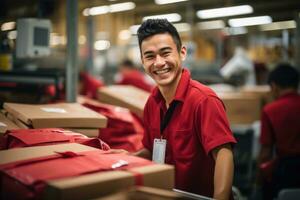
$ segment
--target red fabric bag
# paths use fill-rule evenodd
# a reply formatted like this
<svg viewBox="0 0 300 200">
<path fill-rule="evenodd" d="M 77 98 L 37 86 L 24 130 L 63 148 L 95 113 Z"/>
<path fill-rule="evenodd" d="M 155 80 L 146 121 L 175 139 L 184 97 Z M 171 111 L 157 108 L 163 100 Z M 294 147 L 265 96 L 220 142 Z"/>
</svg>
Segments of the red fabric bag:
<svg viewBox="0 0 300 200">
<path fill-rule="evenodd" d="M 80 94 L 93 99 L 97 99 L 97 92 L 98 88 L 104 86 L 104 83 L 100 80 L 85 72 L 81 72 L 80 75 L 81 89 Z"/>
<path fill-rule="evenodd" d="M 22 147 L 36 146 L 56 144 L 63 143 L 78 143 L 89 146 L 104 150 L 109 150 L 110 148 L 106 143 L 102 141 L 98 138 L 89 138 L 84 135 L 70 131 L 58 128 L 50 128 L 46 129 L 21 129 L 13 130 L 9 131 L 3 136 L 1 144 L 0 149 L 8 149 Z"/>
<path fill-rule="evenodd" d="M 54 179 L 71 177 L 96 172 L 118 169 L 126 170 L 130 170 L 131 168 L 144 166 L 153 164 L 152 162 L 141 158 L 122 154 L 109 154 L 104 151 L 98 150 L 93 151 L 87 151 L 79 153 L 69 152 L 60 152 L 56 155 L 42 157 L 0 165 L 0 169 L 3 175 L 1 179 L 2 186 L 1 195 L 2 199 L 39 199 L 45 187 L 45 181 Z"/>
<path fill-rule="evenodd" d="M 100 131 L 99 138 L 107 143 L 111 148 L 116 149 L 124 149 L 130 152 L 135 152 L 143 148 L 142 141 L 143 136 L 144 132 L 144 128 L 141 120 L 137 116 L 133 114 L 127 109 L 111 105 L 105 104 L 98 102 L 88 100 L 84 101 L 83 99 L 82 105 L 95 111 L 105 116 L 108 120 L 108 124 L 106 128 L 101 128 Z"/>
</svg>

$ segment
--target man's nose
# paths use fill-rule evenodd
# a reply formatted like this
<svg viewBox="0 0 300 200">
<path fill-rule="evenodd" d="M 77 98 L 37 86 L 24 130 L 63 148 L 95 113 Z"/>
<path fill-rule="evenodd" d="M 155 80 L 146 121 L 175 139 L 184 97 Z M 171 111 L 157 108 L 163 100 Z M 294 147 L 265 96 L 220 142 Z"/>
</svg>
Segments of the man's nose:
<svg viewBox="0 0 300 200">
<path fill-rule="evenodd" d="M 155 67 L 159 67 L 164 66 L 165 62 L 164 58 L 159 55 L 157 55 L 155 59 L 154 64 Z"/>
</svg>

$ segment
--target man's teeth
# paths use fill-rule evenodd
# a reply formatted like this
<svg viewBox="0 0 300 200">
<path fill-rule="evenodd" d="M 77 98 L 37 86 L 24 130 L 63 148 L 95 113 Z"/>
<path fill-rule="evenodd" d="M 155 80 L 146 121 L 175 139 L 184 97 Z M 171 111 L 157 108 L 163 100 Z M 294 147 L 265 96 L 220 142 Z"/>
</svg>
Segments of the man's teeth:
<svg viewBox="0 0 300 200">
<path fill-rule="evenodd" d="M 169 71 L 169 69 L 164 69 L 160 70 L 157 70 L 156 72 L 157 74 L 161 74 L 165 73 Z"/>
</svg>

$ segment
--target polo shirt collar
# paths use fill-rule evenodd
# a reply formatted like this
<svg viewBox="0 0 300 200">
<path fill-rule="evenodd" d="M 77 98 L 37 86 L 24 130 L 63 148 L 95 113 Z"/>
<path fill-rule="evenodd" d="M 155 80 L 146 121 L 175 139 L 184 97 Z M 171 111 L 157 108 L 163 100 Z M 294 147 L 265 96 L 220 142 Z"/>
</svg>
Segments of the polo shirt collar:
<svg viewBox="0 0 300 200">
<path fill-rule="evenodd" d="M 185 98 L 186 94 L 190 81 L 190 73 L 187 69 L 183 68 L 182 70 L 182 74 L 178 85 L 176 90 L 175 95 L 173 100 L 179 101 L 183 102 Z M 153 91 L 153 95 L 157 103 L 163 104 L 165 101 L 163 97 L 158 88 L 157 86 Z"/>
</svg>

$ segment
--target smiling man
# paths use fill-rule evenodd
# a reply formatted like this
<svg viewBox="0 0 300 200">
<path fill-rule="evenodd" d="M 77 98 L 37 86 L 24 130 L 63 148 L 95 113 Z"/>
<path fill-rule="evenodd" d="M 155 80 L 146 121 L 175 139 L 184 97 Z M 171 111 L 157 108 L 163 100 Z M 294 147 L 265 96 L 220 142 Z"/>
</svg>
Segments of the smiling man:
<svg viewBox="0 0 300 200">
<path fill-rule="evenodd" d="M 150 159 L 158 163 L 167 163 L 175 166 L 175 188 L 194 193 L 218 199 L 227 199 L 232 198 L 231 190 L 233 175 L 233 160 L 232 145 L 236 142 L 230 130 L 223 103 L 212 90 L 198 82 L 191 79 L 189 71 L 182 67 L 182 63 L 186 56 L 186 48 L 181 44 L 181 40 L 177 31 L 173 25 L 164 19 L 149 19 L 142 24 L 138 31 L 138 36 L 142 62 L 146 73 L 150 75 L 158 86 L 153 90 L 146 104 L 144 111 L 145 134 L 143 139 L 144 149 L 135 154 Z"/>
</svg>

